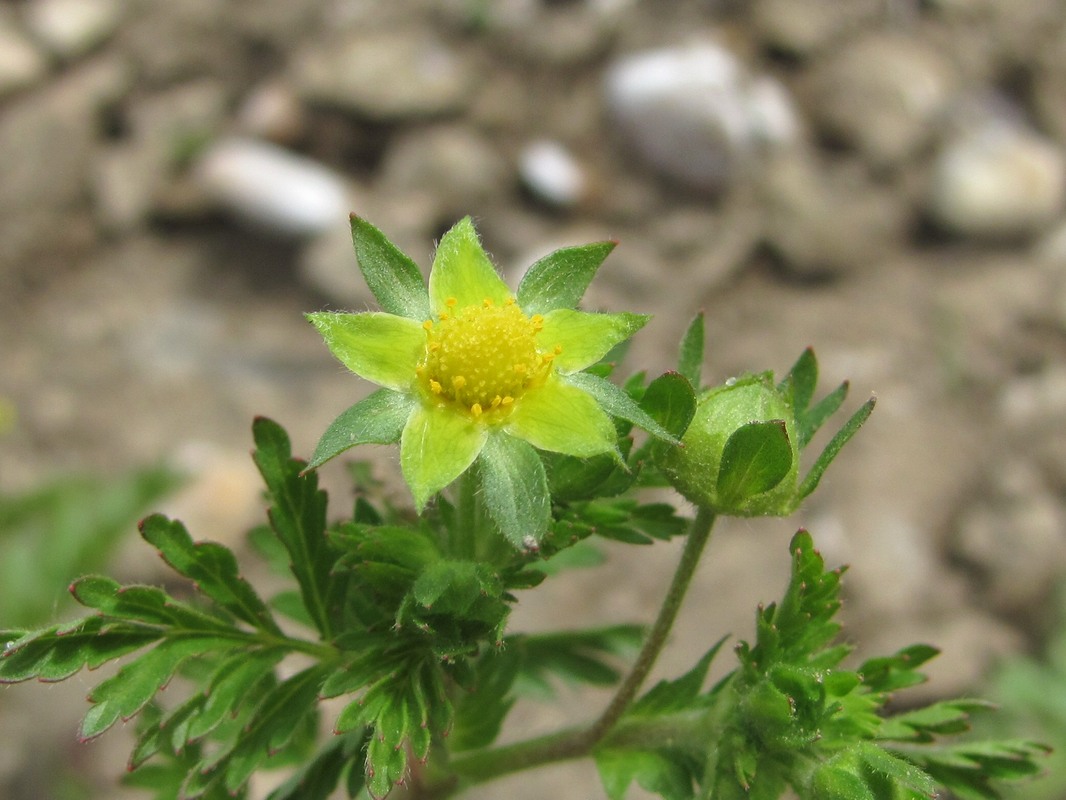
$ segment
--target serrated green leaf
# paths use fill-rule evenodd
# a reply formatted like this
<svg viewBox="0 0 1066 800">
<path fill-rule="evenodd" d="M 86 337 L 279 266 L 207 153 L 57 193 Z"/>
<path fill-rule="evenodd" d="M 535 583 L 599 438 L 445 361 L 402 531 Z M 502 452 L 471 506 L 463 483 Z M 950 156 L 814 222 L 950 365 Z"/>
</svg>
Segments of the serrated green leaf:
<svg viewBox="0 0 1066 800">
<path fill-rule="evenodd" d="M 108 616 L 180 629 L 184 633 L 194 633 L 206 635 L 244 635 L 228 622 L 204 613 L 174 599 L 158 587 L 143 585 L 121 585 L 112 579 L 102 576 L 86 576 L 75 581 L 71 587 L 71 592 L 77 601 L 88 607 L 94 608 Z"/>
<path fill-rule="evenodd" d="M 330 668 L 317 663 L 290 677 L 267 692 L 258 704 L 231 749 L 220 752 L 202 770 L 198 786 L 209 786 L 214 782 L 220 782 L 231 793 L 237 792 L 246 782 L 253 772 L 288 743 L 302 727 L 308 716 L 316 713 L 319 688 L 322 684 Z"/>
<path fill-rule="evenodd" d="M 876 402 L 875 398 L 869 398 L 855 413 L 833 437 L 819 456 L 799 487 L 798 494 L 801 499 L 811 494 L 817 486 L 829 465 L 839 453 L 844 446 L 865 422 L 871 414 Z"/>
<path fill-rule="evenodd" d="M 268 795 L 267 800 L 328 800 L 346 771 L 352 767 L 354 761 L 359 760 L 361 751 L 366 743 L 366 732 L 359 731 L 343 736 L 338 736 L 321 748 L 318 753 L 287 780 Z M 360 763 L 352 772 L 361 777 L 364 773 Z M 353 786 L 348 784 L 348 797 L 354 797 Z"/>
<path fill-rule="evenodd" d="M 518 655 L 507 649 L 486 651 L 478 660 L 473 690 L 462 694 L 457 699 L 455 711 L 455 723 L 449 738 L 450 750 L 457 753 L 490 745 L 500 733 L 504 720 L 515 702 L 512 690 L 521 666 Z"/>
<path fill-rule="evenodd" d="M 546 472 L 539 456 L 532 446 L 517 438 L 504 435 L 489 435 L 477 461 L 478 478 L 482 488 L 482 499 L 487 511 L 501 533 L 518 549 L 528 549 L 538 544 L 547 532 L 551 521 L 551 498 L 549 493 Z"/>
<path fill-rule="evenodd" d="M 371 291 L 383 311 L 413 319 L 424 320 L 430 317 L 430 306 L 425 281 L 417 265 L 403 253 L 378 229 L 365 220 L 353 214 L 350 219 L 353 243 L 358 265 Z"/>
<path fill-rule="evenodd" d="M 652 751 L 603 749 L 596 752 L 595 761 L 605 792 L 610 800 L 623 800 L 629 786 L 634 780 L 643 788 L 667 800 L 693 800 L 693 779 L 684 763 L 664 752 Z"/>
<path fill-rule="evenodd" d="M 932 798 L 936 796 L 938 786 L 931 777 L 912 763 L 895 755 L 868 741 L 857 742 L 853 750 L 858 760 L 872 770 L 890 779 L 895 787 L 904 787 L 925 797 Z"/>
<path fill-rule="evenodd" d="M 702 367 L 705 343 L 704 315 L 701 311 L 694 318 L 686 330 L 681 341 L 678 362 L 678 372 L 685 377 L 692 388 L 698 391 L 702 378 Z"/>
<path fill-rule="evenodd" d="M 83 668 L 94 669 L 104 663 L 139 649 L 161 638 L 164 633 L 157 629 L 122 623 L 109 622 L 100 617 L 88 617 L 74 623 L 33 632 L 9 643 L 0 654 L 0 683 L 13 683 L 35 678 L 50 682 L 66 679 Z"/>
<path fill-rule="evenodd" d="M 261 630 L 277 634 L 281 632 L 266 606 L 249 583 L 240 575 L 237 561 L 232 551 L 222 545 L 211 542 L 194 543 L 182 524 L 157 514 L 144 519 L 140 526 L 141 535 L 150 544 L 157 548 L 165 561 L 180 574 L 195 582 L 198 589 L 235 617 Z"/>
<path fill-rule="evenodd" d="M 81 723 L 80 736 L 83 740 L 92 739 L 105 731 L 118 720 L 131 718 L 169 681 L 180 664 L 188 658 L 213 650 L 230 648 L 234 644 L 228 639 L 191 637 L 166 640 L 135 660 L 127 664 L 115 675 L 94 688 L 87 698 L 94 704 Z"/>
<path fill-rule="evenodd" d="M 273 529 L 288 551 L 291 559 L 291 569 L 298 582 L 305 605 L 318 630 L 328 639 L 332 634 L 332 620 L 329 613 L 330 573 L 333 561 L 328 550 L 324 531 L 326 526 L 326 494 L 318 489 L 317 476 L 313 473 L 302 474 L 304 463 L 292 458 L 289 438 L 282 428 L 268 419 L 258 418 L 252 427 L 256 446 L 254 460 L 266 483 L 271 499 L 270 518 Z"/>
<path fill-rule="evenodd" d="M 939 654 L 939 650 L 928 645 L 912 645 L 899 651 L 891 656 L 868 659 L 859 667 L 858 671 L 867 689 L 872 692 L 892 692 L 922 683 L 926 680 L 924 675 L 915 671 L 924 663 Z"/>
<path fill-rule="evenodd" d="M 774 488 L 782 481 L 792 468 L 793 454 L 785 420 L 771 420 L 764 422 L 751 422 L 736 429 L 728 439 L 722 453 L 717 481 L 717 490 L 719 501 L 724 507 L 733 507 Z"/>
<path fill-rule="evenodd" d="M 540 259 L 529 267 L 519 285 L 516 296 L 519 305 L 527 315 L 544 314 L 559 308 L 572 309 L 577 306 L 600 266 L 617 244 L 614 240 L 559 249 Z"/>
<path fill-rule="evenodd" d="M 595 375 L 585 372 L 580 372 L 567 376 L 567 381 L 591 395 L 607 413 L 637 425 L 658 439 L 673 445 L 680 444 L 680 440 L 643 408 L 628 394 L 616 385 Z"/>
<path fill-rule="evenodd" d="M 412 395 L 383 388 L 376 391 L 341 413 L 330 425 L 322 436 L 306 469 L 315 469 L 350 448 L 363 444 L 391 444 L 399 441 L 404 427 L 417 401 Z"/>
<path fill-rule="evenodd" d="M 647 716 L 681 710 L 692 706 L 702 690 L 710 664 L 728 637 L 723 637 L 703 656 L 691 670 L 673 681 L 665 680 L 661 681 L 633 704 L 627 714 L 638 716 Z"/>
<path fill-rule="evenodd" d="M 266 648 L 261 650 L 240 653 L 222 662 L 205 689 L 203 707 L 189 725 L 189 739 L 198 739 L 208 734 L 228 716 L 235 717 L 245 704 L 254 701 L 255 696 L 252 690 L 265 676 L 272 675 L 273 669 L 286 653 L 282 648 Z"/>
</svg>

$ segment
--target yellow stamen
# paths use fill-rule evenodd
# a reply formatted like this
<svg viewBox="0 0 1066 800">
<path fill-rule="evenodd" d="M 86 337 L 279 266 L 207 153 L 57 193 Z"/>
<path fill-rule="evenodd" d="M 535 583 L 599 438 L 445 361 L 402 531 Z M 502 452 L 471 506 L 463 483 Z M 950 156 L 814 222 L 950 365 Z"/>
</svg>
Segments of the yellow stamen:
<svg viewBox="0 0 1066 800">
<path fill-rule="evenodd" d="M 449 310 L 422 324 L 427 333 L 425 350 L 416 372 L 426 397 L 433 397 L 436 402 L 452 403 L 475 418 L 485 418 L 490 424 L 503 418 L 526 390 L 541 383 L 551 368 L 552 351 L 544 352 L 538 347 L 537 335 L 543 324 L 543 316 L 524 314 L 512 295 L 499 304 L 486 297 L 482 303 L 459 308 L 455 298 L 447 298 L 444 304 Z"/>
</svg>

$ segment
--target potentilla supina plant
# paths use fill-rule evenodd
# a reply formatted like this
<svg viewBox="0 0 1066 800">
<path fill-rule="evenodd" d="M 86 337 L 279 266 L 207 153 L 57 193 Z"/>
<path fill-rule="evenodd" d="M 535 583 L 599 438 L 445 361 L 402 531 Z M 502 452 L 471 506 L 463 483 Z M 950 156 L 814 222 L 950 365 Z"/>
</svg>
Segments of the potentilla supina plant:
<svg viewBox="0 0 1066 800">
<path fill-rule="evenodd" d="M 427 286 L 417 266 L 371 224 L 353 215 L 352 230 L 358 264 L 382 310 L 358 313 L 319 312 L 307 315 L 337 359 L 356 374 L 383 387 L 344 412 L 324 434 L 308 467 L 314 468 L 356 444 L 400 442 L 400 467 L 420 513 L 431 498 L 476 465 L 479 494 L 498 529 L 518 546 L 532 547 L 550 525 L 550 495 L 538 449 L 582 458 L 617 453 L 617 436 L 611 414 L 633 422 L 661 439 L 677 442 L 621 389 L 586 370 L 647 323 L 649 316 L 631 313 L 593 313 L 574 308 L 615 243 L 603 242 L 555 251 L 531 266 L 514 292 L 503 281 L 482 246 L 470 218 L 463 219 L 443 236 L 436 250 Z"/>
</svg>

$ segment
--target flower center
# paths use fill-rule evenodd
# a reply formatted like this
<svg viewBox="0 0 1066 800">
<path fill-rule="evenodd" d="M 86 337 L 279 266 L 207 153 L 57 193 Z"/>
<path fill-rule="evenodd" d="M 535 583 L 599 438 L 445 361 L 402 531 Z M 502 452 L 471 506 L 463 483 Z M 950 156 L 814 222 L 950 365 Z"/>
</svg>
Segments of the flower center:
<svg viewBox="0 0 1066 800">
<path fill-rule="evenodd" d="M 476 417 L 485 413 L 506 414 L 524 391 L 542 379 L 561 348 L 552 353 L 543 353 L 537 348 L 536 336 L 543 326 L 543 318 L 539 315 L 526 316 L 511 297 L 501 306 L 487 299 L 480 305 L 473 305 L 454 311 L 456 300 L 450 297 L 446 303 L 448 310 L 440 314 L 437 321 L 428 320 L 423 323 L 427 336 L 425 356 L 416 371 L 427 393 L 459 405 Z"/>
</svg>

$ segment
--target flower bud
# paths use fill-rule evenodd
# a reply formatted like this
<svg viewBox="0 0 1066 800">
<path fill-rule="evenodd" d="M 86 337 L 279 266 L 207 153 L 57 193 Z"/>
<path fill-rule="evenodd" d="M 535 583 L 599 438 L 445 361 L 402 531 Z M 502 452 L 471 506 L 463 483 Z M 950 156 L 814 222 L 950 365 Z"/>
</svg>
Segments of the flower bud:
<svg viewBox="0 0 1066 800">
<path fill-rule="evenodd" d="M 739 378 L 706 392 L 699 398 L 694 416 L 682 440 L 682 447 L 669 449 L 659 466 L 675 488 L 691 502 L 722 514 L 739 516 L 786 515 L 797 505 L 799 449 L 795 417 L 789 397 L 774 385 L 770 372 Z"/>
</svg>

